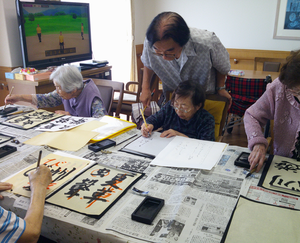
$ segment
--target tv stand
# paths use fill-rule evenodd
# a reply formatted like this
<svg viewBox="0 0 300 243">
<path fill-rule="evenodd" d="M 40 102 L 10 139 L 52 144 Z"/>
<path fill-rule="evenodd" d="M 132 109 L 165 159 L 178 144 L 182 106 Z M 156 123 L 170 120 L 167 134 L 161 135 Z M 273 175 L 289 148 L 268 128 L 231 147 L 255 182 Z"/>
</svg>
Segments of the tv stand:
<svg viewBox="0 0 300 243">
<path fill-rule="evenodd" d="M 55 88 L 52 81 L 48 79 L 35 81 L 22 80 L 12 79 L 6 79 L 6 81 L 8 85 L 10 91 L 13 85 L 14 87 L 13 93 L 16 94 L 43 94 L 51 92 L 56 89 Z M 84 79 L 93 78 L 107 79 L 110 80 L 112 79 L 111 74 L 111 70 L 112 66 L 108 66 L 97 68 L 93 68 L 86 70 L 82 70 L 81 72 Z M 53 108 L 44 108 L 49 111 L 54 111 L 59 109 L 64 110 L 63 105 L 61 105 L 61 106 Z M 30 103 L 22 102 L 18 102 L 18 104 L 23 105 L 27 105 Z M 5 96 L 2 100 L 4 101 Z"/>
</svg>

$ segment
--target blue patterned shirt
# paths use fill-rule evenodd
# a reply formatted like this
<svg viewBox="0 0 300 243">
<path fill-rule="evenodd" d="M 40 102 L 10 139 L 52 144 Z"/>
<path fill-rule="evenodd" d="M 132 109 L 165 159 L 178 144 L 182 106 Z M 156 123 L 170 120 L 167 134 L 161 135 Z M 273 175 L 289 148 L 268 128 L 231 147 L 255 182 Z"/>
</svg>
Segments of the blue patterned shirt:
<svg viewBox="0 0 300 243">
<path fill-rule="evenodd" d="M 189 121 L 184 120 L 179 117 L 172 106 L 169 100 L 161 109 L 161 110 L 147 118 L 146 122 L 153 125 L 155 130 L 161 127 L 163 128 L 163 131 L 170 129 L 172 129 L 184 134 L 189 137 L 204 140 L 215 141 L 215 124 L 214 117 L 207 111 L 203 109 L 199 109 Z"/>
</svg>

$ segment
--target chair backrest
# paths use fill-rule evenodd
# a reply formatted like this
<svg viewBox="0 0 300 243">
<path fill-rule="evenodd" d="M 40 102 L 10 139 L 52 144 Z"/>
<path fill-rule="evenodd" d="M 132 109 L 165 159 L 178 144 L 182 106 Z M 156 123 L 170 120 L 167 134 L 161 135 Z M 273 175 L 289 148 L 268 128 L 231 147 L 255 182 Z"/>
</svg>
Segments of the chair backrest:
<svg viewBox="0 0 300 243">
<path fill-rule="evenodd" d="M 256 72 L 258 64 L 258 63 L 262 63 L 263 68 L 261 69 L 264 71 L 278 72 L 283 64 L 286 62 L 286 59 L 282 58 L 275 58 L 259 57 L 255 57 L 254 60 L 254 69 Z"/>
<path fill-rule="evenodd" d="M 111 109 L 112 103 L 114 91 L 112 87 L 108 86 L 98 85 L 97 86 L 100 92 L 102 99 L 103 102 L 106 110 L 109 115 L 111 111 Z"/>
<path fill-rule="evenodd" d="M 211 114 L 214 116 L 215 122 L 215 137 L 216 141 L 221 141 L 222 139 L 224 127 L 226 122 L 227 114 L 228 114 L 229 100 L 225 97 L 221 96 L 217 94 L 207 94 L 205 103 L 204 108 L 206 110 Z"/>
<path fill-rule="evenodd" d="M 279 62 L 264 62 L 263 65 L 263 71 L 278 72 L 279 72 L 281 63 Z"/>
<path fill-rule="evenodd" d="M 98 86 L 99 84 L 99 90 L 102 88 L 100 87 L 106 86 L 110 87 L 113 89 L 113 93 L 117 92 L 119 92 L 120 93 L 118 101 L 117 106 L 115 113 L 115 117 L 119 118 L 120 116 L 121 108 L 123 100 L 124 88 L 124 83 L 105 79 L 97 79 L 93 78 L 94 83 Z M 113 94 L 111 95 L 110 108 L 113 98 Z M 111 112 L 111 111 L 107 114 L 112 115 Z M 100 91 L 101 93 L 102 96 L 102 92 Z"/>
<path fill-rule="evenodd" d="M 226 88 L 232 97 L 232 105 L 230 108 L 229 113 L 232 113 L 237 115 L 241 117 L 243 116 L 246 109 L 256 102 L 257 99 L 265 92 L 267 83 L 265 79 L 251 79 L 243 78 L 239 77 L 227 76 L 226 84 Z"/>
</svg>

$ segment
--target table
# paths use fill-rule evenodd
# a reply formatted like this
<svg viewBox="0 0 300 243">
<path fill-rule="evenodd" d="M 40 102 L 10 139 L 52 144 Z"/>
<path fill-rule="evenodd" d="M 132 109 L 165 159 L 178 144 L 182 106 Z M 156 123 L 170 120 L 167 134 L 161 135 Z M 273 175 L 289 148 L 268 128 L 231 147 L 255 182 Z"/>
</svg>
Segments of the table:
<svg viewBox="0 0 300 243">
<path fill-rule="evenodd" d="M 121 144 L 110 150 L 112 154 L 93 153 L 85 147 L 76 152 L 68 153 L 106 164 L 138 171 L 147 175 L 135 185 L 137 189 L 148 191 L 151 196 L 165 199 L 165 205 L 154 221 L 153 225 L 145 225 L 131 220 L 130 215 L 145 197 L 129 191 L 99 220 L 64 209 L 46 203 L 42 228 L 42 235 L 57 242 L 102 242 L 145 242 L 138 239 L 160 242 L 220 242 L 222 236 L 238 198 L 239 194 L 247 196 L 252 199 L 269 203 L 284 201 L 284 195 L 256 187 L 261 173 L 256 173 L 246 180 L 245 176 L 248 172 L 233 165 L 234 161 L 242 151 L 250 151 L 246 148 L 234 146 L 229 146 L 215 168 L 211 171 L 207 171 L 184 168 L 172 168 L 149 166 L 150 159 L 144 158 L 123 153 L 118 151 L 125 144 Z M 0 178 L 2 179 L 26 167 L 30 164 L 36 163 L 39 151 L 43 149 L 43 157 L 56 150 L 48 147 L 33 146 L 22 144 L 6 143 L 17 146 L 18 151 L 0 160 Z M 4 192 L 5 200 L 0 201 L 0 205 L 6 209 L 13 211 L 20 216 L 24 218 L 29 199 L 22 197 L 18 197 L 10 193 Z M 0 133 L 16 136 L 20 143 L 40 133 L 32 129 L 26 131 L 15 128 L 0 125 Z M 117 143 L 127 136 L 141 133 L 135 129 L 115 138 Z M 295 208 L 300 208 L 299 201 L 295 199 Z"/>
<path fill-rule="evenodd" d="M 273 81 L 275 79 L 279 76 L 279 72 L 260 71 L 248 70 L 243 70 L 245 74 L 246 75 L 240 76 L 230 74 L 229 76 L 244 78 L 250 79 L 251 78 L 260 79 L 264 79 L 267 77 L 265 76 L 271 75 Z"/>
</svg>

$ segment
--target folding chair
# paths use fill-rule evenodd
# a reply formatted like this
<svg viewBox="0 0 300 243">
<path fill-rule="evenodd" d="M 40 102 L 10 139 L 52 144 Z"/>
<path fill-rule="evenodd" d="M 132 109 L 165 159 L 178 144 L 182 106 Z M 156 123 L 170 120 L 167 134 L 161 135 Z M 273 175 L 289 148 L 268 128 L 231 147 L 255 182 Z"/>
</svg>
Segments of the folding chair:
<svg viewBox="0 0 300 243">
<path fill-rule="evenodd" d="M 247 108 L 248 108 L 257 101 L 259 97 L 264 93 L 266 89 L 266 85 L 272 81 L 270 74 L 264 79 L 250 79 L 238 77 L 227 76 L 226 84 L 226 88 L 232 97 L 232 105 L 229 110 L 225 125 L 225 129 L 226 129 L 228 133 L 232 133 L 233 127 L 242 124 L 243 120 L 243 116 Z"/>
</svg>

